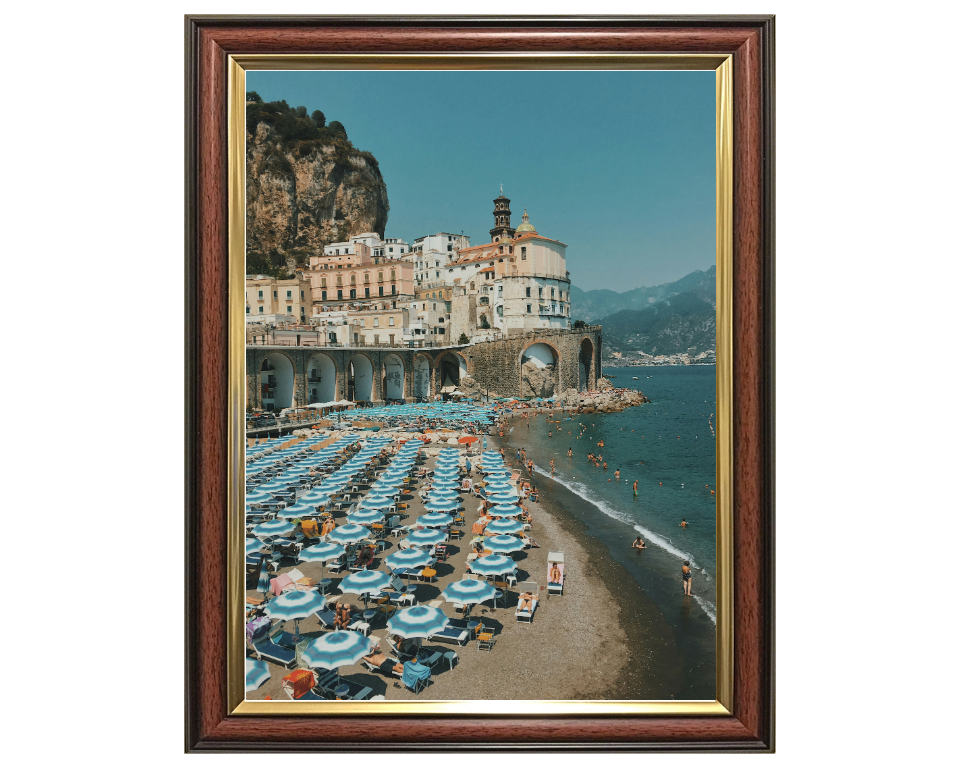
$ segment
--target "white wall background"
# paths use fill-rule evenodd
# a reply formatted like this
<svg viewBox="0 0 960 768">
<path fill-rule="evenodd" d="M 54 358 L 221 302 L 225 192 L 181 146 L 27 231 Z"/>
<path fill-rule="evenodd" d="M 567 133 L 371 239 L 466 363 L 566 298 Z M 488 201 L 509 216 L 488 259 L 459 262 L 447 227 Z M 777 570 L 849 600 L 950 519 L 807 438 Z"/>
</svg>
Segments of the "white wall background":
<svg viewBox="0 0 960 768">
<path fill-rule="evenodd" d="M 406 13 L 678 13 L 751 11 L 777 12 L 778 293 L 777 760 L 778 764 L 946 764 L 956 708 L 956 461 L 955 364 L 957 257 L 957 85 L 952 66 L 957 5 L 922 1 L 897 6 L 815 0 L 758 3 L 622 2 L 431 2 L 416 0 L 402 5 Z M 7 18 L 6 135 L 4 232 L 7 273 L 56 263 L 59 294 L 45 303 L 47 321 L 7 337 L 22 371 L 42 370 L 49 356 L 37 342 L 56 344 L 57 371 L 74 371 L 69 380 L 42 374 L 6 393 L 9 480 L 5 532 L 14 558 L 6 606 L 16 626 L 49 628 L 35 660 L 8 659 L 3 687 L 13 715 L 4 731 L 9 763 L 165 766 L 182 763 L 181 600 L 182 412 L 182 197 L 183 13 L 313 13 L 318 4 L 207 0 L 203 3 L 60 3 L 39 9 L 19 4 Z M 100 377 L 84 375 L 98 335 L 126 345 L 132 375 L 105 396 Z M 111 313 L 103 321 L 64 326 L 65 310 L 93 297 Z M 100 623 L 140 654 L 108 663 L 97 640 Z M 396 13 L 396 3 L 361 1 L 330 8 L 343 13 Z M 41 492 L 54 489 L 76 502 L 37 514 Z M 58 591 L 57 611 L 44 610 L 30 596 L 42 585 Z M 44 663 L 58 635 L 68 639 L 67 665 Z M 33 403 L 60 410 L 50 423 L 21 405 L 24 385 Z M 652 756 L 645 764 L 687 765 L 705 758 Z M 208 756 L 204 764 L 255 764 L 256 757 Z M 521 758 L 537 765 L 578 765 L 573 757 Z M 75 557 L 97 545 L 110 555 L 101 561 Z M 50 727 L 51 696 L 68 709 Z M 391 759 L 391 766 L 422 766 L 423 758 Z M 636 757 L 614 755 L 603 760 L 634 766 Z M 105 606 L 114 602 L 140 606 L 117 614 Z M 282 762 L 299 765 L 315 759 L 287 754 Z M 35 311 L 36 296 L 21 295 L 18 302 Z M 731 766 L 743 757 L 709 758 Z"/>
</svg>

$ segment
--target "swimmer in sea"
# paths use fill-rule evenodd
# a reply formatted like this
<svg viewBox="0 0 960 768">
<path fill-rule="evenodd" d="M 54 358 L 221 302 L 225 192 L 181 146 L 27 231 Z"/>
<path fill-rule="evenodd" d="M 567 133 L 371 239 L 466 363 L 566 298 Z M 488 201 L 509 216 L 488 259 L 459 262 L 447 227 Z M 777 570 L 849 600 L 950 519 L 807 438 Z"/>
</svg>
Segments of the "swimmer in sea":
<svg viewBox="0 0 960 768">
<path fill-rule="evenodd" d="M 620 478 L 620 471 L 618 468 L 615 472 L 615 478 L 618 482 Z"/>
<path fill-rule="evenodd" d="M 634 480 L 633 487 L 633 492 L 634 498 L 638 498 L 638 482 Z"/>
<path fill-rule="evenodd" d="M 633 542 L 632 547 L 636 549 L 645 549 L 645 543 L 639 535 L 636 540 Z"/>
<path fill-rule="evenodd" d="M 551 474 L 555 474 L 555 459 L 551 459 L 550 464 L 551 470 Z"/>
<path fill-rule="evenodd" d="M 568 457 L 572 457 L 572 448 L 568 448 Z"/>
<path fill-rule="evenodd" d="M 550 431 L 548 436 L 552 438 L 552 431 Z"/>
<path fill-rule="evenodd" d="M 687 522 L 684 517 L 679 525 L 679 527 L 683 528 L 687 528 L 689 524 Z"/>
</svg>

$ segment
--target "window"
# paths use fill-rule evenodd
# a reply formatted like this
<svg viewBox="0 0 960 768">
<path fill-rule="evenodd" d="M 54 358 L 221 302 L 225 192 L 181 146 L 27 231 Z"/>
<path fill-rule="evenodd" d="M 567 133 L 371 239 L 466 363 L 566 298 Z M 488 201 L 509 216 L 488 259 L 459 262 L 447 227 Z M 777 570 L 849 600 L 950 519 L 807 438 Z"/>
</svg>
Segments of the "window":
<svg viewBox="0 0 960 768">
<path fill-rule="evenodd" d="M 390 316 L 389 319 L 389 324 L 390 326 L 394 326 L 395 324 L 395 318 L 392 316 Z"/>
<path fill-rule="evenodd" d="M 326 290 L 322 290 L 321 293 L 321 300 L 325 301 L 326 299 L 327 301 L 327 292 Z"/>
<path fill-rule="evenodd" d="M 369 273 L 365 273 L 363 282 L 366 284 L 370 282 L 370 277 Z"/>
<path fill-rule="evenodd" d="M 559 294 L 560 301 L 561 299 L 562 301 L 564 297 L 562 289 Z"/>
<path fill-rule="evenodd" d="M 356 283 L 356 275 L 351 273 L 350 280 L 351 285 L 355 285 Z"/>
<path fill-rule="evenodd" d="M 342 300 L 343 296 L 343 291 L 338 289 L 337 292 L 337 298 L 338 300 Z"/>
<path fill-rule="evenodd" d="M 292 306 L 288 306 L 286 307 L 288 315 L 289 314 L 292 314 Z"/>
<path fill-rule="evenodd" d="M 390 247 L 389 250 L 390 253 L 393 253 L 393 247 Z"/>
<path fill-rule="evenodd" d="M 389 334 L 389 340 L 391 345 L 393 345 L 395 342 L 395 334 Z"/>
<path fill-rule="evenodd" d="M 439 323 L 444 323 L 444 319 L 441 315 L 441 317 L 439 317 Z"/>
<path fill-rule="evenodd" d="M 356 297 L 356 289 L 350 289 L 350 297 L 351 299 L 355 299 Z"/>
<path fill-rule="evenodd" d="M 383 278 L 384 273 L 381 271 L 379 272 L 378 273 L 378 280 L 379 282 L 383 282 L 384 276 Z"/>
<path fill-rule="evenodd" d="M 369 298 L 370 296 L 370 289 L 369 287 L 365 287 L 364 290 L 365 293 L 365 297 Z"/>
<path fill-rule="evenodd" d="M 391 288 L 391 294 L 394 294 L 394 296 L 397 292 L 396 285 L 392 285 Z"/>
<path fill-rule="evenodd" d="M 287 300 L 292 300 L 292 290 L 287 290 L 286 295 Z"/>
<path fill-rule="evenodd" d="M 301 290 L 300 293 L 300 299 L 303 300 L 304 298 L 304 291 Z"/>
<path fill-rule="evenodd" d="M 337 249 L 336 248 L 335 255 L 339 255 L 341 250 Z"/>
<path fill-rule="evenodd" d="M 526 289 L 526 297 L 531 297 L 531 289 L 532 288 L 528 287 Z"/>
<path fill-rule="evenodd" d="M 396 271 L 393 269 L 391 269 L 391 281 L 395 280 L 396 278 Z"/>
<path fill-rule="evenodd" d="M 532 306 L 531 304 L 527 304 L 526 307 L 526 311 L 528 314 L 532 312 Z"/>
<path fill-rule="evenodd" d="M 264 310 L 264 308 L 263 306 L 259 306 L 258 309 L 258 313 L 263 314 Z"/>
<path fill-rule="evenodd" d="M 260 290 L 258 292 L 258 299 L 263 299 L 263 292 L 264 291 Z"/>
<path fill-rule="evenodd" d="M 273 298 L 276 299 L 277 297 L 277 292 L 275 289 L 273 292 Z"/>
<path fill-rule="evenodd" d="M 249 305 L 247 306 L 246 307 L 246 314 L 248 314 L 250 313 L 250 309 Z"/>
<path fill-rule="evenodd" d="M 373 317 L 373 327 L 379 327 L 379 318 L 375 317 L 374 319 Z"/>
<path fill-rule="evenodd" d="M 434 302 L 432 305 L 432 310 L 435 311 L 437 310 L 437 304 Z"/>
<path fill-rule="evenodd" d="M 341 286 L 342 284 L 342 276 L 340 275 L 338 275 L 336 279 L 336 282 L 337 286 Z"/>
<path fill-rule="evenodd" d="M 551 287 L 551 299 L 555 298 L 555 288 L 553 287 Z"/>
<path fill-rule="evenodd" d="M 384 295 L 384 288 L 381 284 L 381 286 L 379 286 L 379 295 L 382 296 Z"/>
<path fill-rule="evenodd" d="M 360 326 L 361 328 L 365 327 L 365 318 L 360 318 Z"/>
<path fill-rule="evenodd" d="M 452 245 L 447 244 L 447 251 L 450 252 L 452 251 Z"/>
<path fill-rule="evenodd" d="M 400 253 L 402 254 L 404 253 L 404 249 L 402 248 L 400 248 Z"/>
<path fill-rule="evenodd" d="M 538 293 L 539 297 L 542 297 L 543 295 L 543 288 L 541 287 L 538 288 Z"/>
<path fill-rule="evenodd" d="M 499 286 L 498 287 L 498 296 L 501 297 L 503 296 L 503 286 L 501 285 Z"/>
<path fill-rule="evenodd" d="M 524 246 L 522 247 L 521 248 L 521 259 L 524 260 L 527 258 L 526 253 L 526 247 Z"/>
</svg>

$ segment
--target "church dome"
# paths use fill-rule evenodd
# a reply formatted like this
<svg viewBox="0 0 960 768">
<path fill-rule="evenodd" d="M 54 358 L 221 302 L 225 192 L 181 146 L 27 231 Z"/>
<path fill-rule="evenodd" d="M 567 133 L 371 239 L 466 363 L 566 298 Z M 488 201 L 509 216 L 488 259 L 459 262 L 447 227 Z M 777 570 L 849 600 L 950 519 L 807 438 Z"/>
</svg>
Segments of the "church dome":
<svg viewBox="0 0 960 768">
<path fill-rule="evenodd" d="M 522 218 L 522 222 L 516 229 L 516 234 L 519 235 L 522 233 L 531 233 L 536 234 L 536 228 L 530 223 L 528 214 L 525 207 Z"/>
</svg>

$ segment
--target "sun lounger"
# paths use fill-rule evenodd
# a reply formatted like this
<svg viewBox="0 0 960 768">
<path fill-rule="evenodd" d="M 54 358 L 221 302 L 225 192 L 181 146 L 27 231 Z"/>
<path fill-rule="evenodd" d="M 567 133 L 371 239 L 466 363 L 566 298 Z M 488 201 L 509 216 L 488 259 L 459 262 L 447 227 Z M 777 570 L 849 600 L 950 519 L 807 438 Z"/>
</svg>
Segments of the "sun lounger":
<svg viewBox="0 0 960 768">
<path fill-rule="evenodd" d="M 345 699 L 360 701 L 368 697 L 373 693 L 371 688 L 346 678 L 340 677 L 334 688 L 344 685 L 348 686 L 348 692 L 340 698 Z"/>
<path fill-rule="evenodd" d="M 327 629 L 333 629 L 336 616 L 334 611 L 328 607 L 314 613 L 322 628 Z M 348 624 L 347 629 L 357 629 L 363 624 L 361 615 L 355 613 L 351 615 L 350 623 Z"/>
<path fill-rule="evenodd" d="M 285 667 L 290 667 L 296 660 L 296 655 L 294 650 L 280 646 L 275 643 L 269 638 L 252 644 L 258 659 L 262 658 L 281 665 Z"/>
<path fill-rule="evenodd" d="M 388 657 L 383 664 L 378 666 L 369 662 L 364 659 L 361 660 L 362 665 L 370 671 L 379 673 L 388 676 L 401 677 L 401 673 L 396 670 L 400 664 L 398 660 Z"/>
<path fill-rule="evenodd" d="M 535 596 L 532 602 L 532 608 L 525 610 L 520 610 L 519 603 L 515 613 L 515 617 L 518 622 L 523 621 L 531 623 L 539 602 L 539 593 L 537 583 L 533 582 L 522 582 L 518 588 L 520 593 L 529 592 Z"/>
<path fill-rule="evenodd" d="M 564 554 L 561 552 L 554 552 L 550 551 L 547 559 L 548 563 L 548 595 L 562 595 L 563 591 L 564 577 Z M 549 575 L 553 568 L 554 562 L 559 569 L 560 575 L 559 580 L 555 581 L 551 580 Z"/>
<path fill-rule="evenodd" d="M 463 647 L 471 637 L 472 633 L 465 620 L 451 619 L 446 627 L 439 632 L 431 636 L 431 641 L 454 642 Z"/>
</svg>

